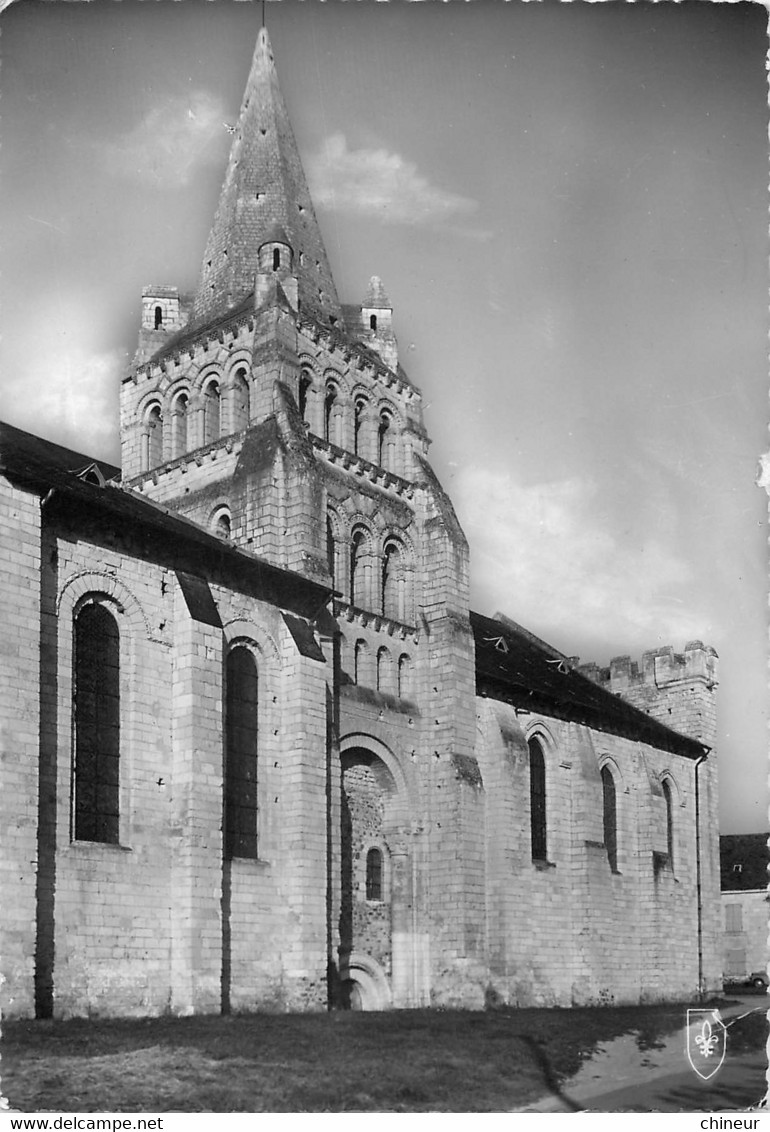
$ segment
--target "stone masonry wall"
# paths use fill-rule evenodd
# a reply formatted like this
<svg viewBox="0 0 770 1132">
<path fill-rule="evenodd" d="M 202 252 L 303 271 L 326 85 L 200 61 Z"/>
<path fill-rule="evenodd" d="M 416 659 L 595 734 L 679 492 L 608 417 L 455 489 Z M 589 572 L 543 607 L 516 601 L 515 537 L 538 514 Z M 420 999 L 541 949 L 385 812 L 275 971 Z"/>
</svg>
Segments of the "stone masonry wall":
<svg viewBox="0 0 770 1132">
<path fill-rule="evenodd" d="M 490 984 L 496 998 L 518 1005 L 601 1005 L 681 999 L 696 994 L 698 984 L 694 852 L 694 774 L 692 761 L 632 742 L 553 719 L 516 714 L 512 707 L 479 699 L 477 753 L 485 787 L 487 814 L 487 898 L 490 911 Z M 548 863 L 531 860 L 527 740 L 538 737 L 546 758 Z M 607 764 L 616 783 L 618 859 L 617 872 L 612 873 L 603 839 L 601 766 Z M 665 853 L 665 817 L 657 784 L 665 773 L 675 785 L 673 867 L 657 868 L 652 853 Z"/>
<path fill-rule="evenodd" d="M 0 854 L 0 907 L 2 911 L 2 950 L 0 957 L 0 1008 L 4 1017 L 27 1016 L 34 1011 L 34 982 L 33 959 L 35 946 L 38 801 L 38 750 L 40 738 L 40 677 L 39 644 L 41 560 L 40 501 L 37 495 L 15 488 L 0 477 L 0 617 L 3 627 L 0 637 L 0 819 L 2 850 Z"/>
<path fill-rule="evenodd" d="M 55 572 L 43 618 L 46 645 L 44 681 L 56 689 L 52 737 L 42 752 L 58 799 L 41 827 L 42 855 L 49 865 L 42 894 L 43 922 L 38 924 L 39 985 L 54 1016 L 219 1012 L 225 995 L 231 1008 L 322 1009 L 326 1004 L 326 686 L 332 675 L 326 663 L 300 656 L 279 610 L 220 585 L 211 586 L 225 631 L 193 618 L 172 571 L 115 547 L 111 549 L 61 534 L 56 539 Z M 121 817 L 119 845 L 71 840 L 72 664 L 73 616 L 81 602 L 103 600 L 119 623 L 121 658 Z M 222 682 L 224 649 L 234 640 L 249 640 L 258 656 L 260 700 L 259 802 L 259 859 L 229 862 L 226 893 L 221 834 L 223 809 Z"/>
</svg>

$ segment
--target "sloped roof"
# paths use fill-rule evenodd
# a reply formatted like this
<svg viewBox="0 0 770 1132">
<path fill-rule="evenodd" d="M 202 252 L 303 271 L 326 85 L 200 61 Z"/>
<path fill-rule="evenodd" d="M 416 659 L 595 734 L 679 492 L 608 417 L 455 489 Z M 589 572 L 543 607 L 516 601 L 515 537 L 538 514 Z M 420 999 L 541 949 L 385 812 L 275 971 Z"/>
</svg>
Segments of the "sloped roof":
<svg viewBox="0 0 770 1132">
<path fill-rule="evenodd" d="M 66 473 L 76 478 L 92 467 L 98 468 L 104 480 L 119 481 L 121 472 L 119 467 L 44 439 L 0 421 L 0 472 L 9 469 L 16 476 L 23 476 L 26 482 L 46 484 L 49 473 Z"/>
<path fill-rule="evenodd" d="M 476 681 L 478 694 L 501 700 L 519 708 L 582 724 L 595 730 L 641 742 L 694 760 L 709 750 L 704 744 L 674 731 L 627 702 L 595 684 L 572 667 L 568 658 L 526 630 L 505 618 L 505 622 L 471 612 L 470 617 L 476 648 Z"/>
<path fill-rule="evenodd" d="M 720 836 L 720 858 L 721 890 L 728 892 L 746 891 L 767 888 L 769 879 L 767 869 L 770 862 L 770 850 L 768 850 L 768 833 L 728 835 Z"/>
<path fill-rule="evenodd" d="M 267 562 L 218 538 L 197 524 L 119 484 L 119 469 L 34 436 L 0 421 L 0 470 L 11 482 L 22 484 L 46 497 L 50 507 L 60 504 L 109 517 L 120 530 L 132 525 L 151 537 L 164 537 L 172 544 L 194 555 L 197 561 L 207 552 L 217 564 L 228 568 L 272 603 L 305 616 L 313 616 L 332 593 L 329 588 Z M 99 469 L 106 483 L 92 482 L 93 477 L 79 478 L 92 466 Z"/>
</svg>

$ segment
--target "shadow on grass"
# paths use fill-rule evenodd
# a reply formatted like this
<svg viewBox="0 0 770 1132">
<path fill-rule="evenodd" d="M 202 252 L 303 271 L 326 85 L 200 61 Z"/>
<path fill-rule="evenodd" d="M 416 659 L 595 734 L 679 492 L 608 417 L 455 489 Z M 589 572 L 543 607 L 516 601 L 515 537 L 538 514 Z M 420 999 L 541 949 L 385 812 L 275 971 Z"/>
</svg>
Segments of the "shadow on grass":
<svg viewBox="0 0 770 1132">
<path fill-rule="evenodd" d="M 86 1020 L 5 1023 L 3 1033 L 3 1092 L 18 1111 L 147 1111 L 280 1112 L 284 1111 L 497 1112 L 522 1108 L 547 1094 L 558 1096 L 566 1108 L 578 1107 L 561 1093 L 562 1086 L 601 1045 L 623 1034 L 635 1032 L 640 1050 L 650 1047 L 684 1024 L 686 1006 L 556 1009 L 496 1009 L 483 1012 L 431 1010 L 303 1015 L 264 1014 L 133 1020 Z"/>
</svg>

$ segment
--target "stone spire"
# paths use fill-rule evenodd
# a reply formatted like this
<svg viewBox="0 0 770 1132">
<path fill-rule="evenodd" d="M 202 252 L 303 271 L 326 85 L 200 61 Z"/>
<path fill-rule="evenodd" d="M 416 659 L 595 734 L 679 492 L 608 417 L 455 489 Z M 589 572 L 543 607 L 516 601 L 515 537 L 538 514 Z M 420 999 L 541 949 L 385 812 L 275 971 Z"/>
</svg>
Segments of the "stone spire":
<svg viewBox="0 0 770 1132">
<path fill-rule="evenodd" d="M 254 290 L 259 248 L 278 226 L 285 232 L 291 247 L 301 309 L 325 322 L 341 319 L 339 301 L 284 101 L 280 91 L 271 46 L 265 27 L 260 28 L 251 69 L 235 131 L 226 174 L 214 222 L 207 243 L 191 320 L 199 325 L 226 313 Z"/>
</svg>

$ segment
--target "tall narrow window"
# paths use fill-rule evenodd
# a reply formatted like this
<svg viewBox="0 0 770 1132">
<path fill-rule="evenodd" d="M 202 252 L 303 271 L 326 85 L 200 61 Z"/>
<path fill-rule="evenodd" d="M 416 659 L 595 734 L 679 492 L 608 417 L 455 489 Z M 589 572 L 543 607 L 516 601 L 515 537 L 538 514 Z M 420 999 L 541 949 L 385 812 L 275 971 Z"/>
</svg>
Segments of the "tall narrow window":
<svg viewBox="0 0 770 1132">
<path fill-rule="evenodd" d="M 220 432 L 220 390 L 219 385 L 216 381 L 212 381 L 207 385 L 204 395 L 204 444 L 208 444 L 218 439 Z"/>
<path fill-rule="evenodd" d="M 74 778 L 74 836 L 76 840 L 110 843 L 119 843 L 120 670 L 119 659 L 119 632 L 117 622 L 105 606 L 94 603 L 84 606 L 76 616 L 74 647 L 74 705 L 75 755 Z"/>
<path fill-rule="evenodd" d="M 351 605 L 363 606 L 365 598 L 364 591 L 364 574 L 363 551 L 366 536 L 362 530 L 356 530 L 353 534 L 350 547 L 350 562 L 349 579 L 350 601 Z"/>
<path fill-rule="evenodd" d="M 380 417 L 378 429 L 378 457 L 377 461 L 380 467 L 388 467 L 389 453 L 389 433 L 391 426 L 391 419 L 388 413 L 383 412 Z"/>
<path fill-rule="evenodd" d="M 545 763 L 543 751 L 539 741 L 534 737 L 528 742 L 529 752 L 530 781 L 531 827 L 531 848 L 533 860 L 547 860 L 546 790 Z"/>
<path fill-rule="evenodd" d="M 383 869 L 382 852 L 377 848 L 370 848 L 367 854 L 366 863 L 366 901 L 383 901 Z"/>
<path fill-rule="evenodd" d="M 225 686 L 225 851 L 228 858 L 239 857 L 257 858 L 257 823 L 258 801 L 257 793 L 258 719 L 258 680 L 256 663 L 250 649 L 238 645 L 228 653 L 226 661 Z"/>
<path fill-rule="evenodd" d="M 354 653 L 354 683 L 358 685 L 364 685 L 366 682 L 366 659 L 368 650 L 366 642 L 362 639 L 355 642 Z"/>
<path fill-rule="evenodd" d="M 155 330 L 162 328 L 163 320 L 163 315 L 161 306 L 155 306 L 154 317 Z"/>
<path fill-rule="evenodd" d="M 612 872 L 617 872 L 617 823 L 616 800 L 616 789 L 613 776 L 608 767 L 604 766 L 601 771 L 601 777 L 603 797 L 603 827 L 604 841 L 609 862 Z"/>
<path fill-rule="evenodd" d="M 326 542 L 327 564 L 329 572 L 331 576 L 333 585 L 336 587 L 337 583 L 336 550 L 336 545 L 334 535 L 334 530 L 331 515 L 327 514 L 326 523 Z"/>
<path fill-rule="evenodd" d="M 337 398 L 337 391 L 333 385 L 327 385 L 324 406 L 324 439 L 331 443 L 334 439 L 334 411 Z"/>
<path fill-rule="evenodd" d="M 381 610 L 383 615 L 393 620 L 404 621 L 403 599 L 404 587 L 401 547 L 396 541 L 391 541 L 386 544 L 383 557 L 381 595 Z"/>
<path fill-rule="evenodd" d="M 362 397 L 358 397 L 355 401 L 354 406 L 354 454 L 361 455 L 361 432 L 363 420 L 363 415 L 366 409 L 367 403 L 366 399 Z"/>
<path fill-rule="evenodd" d="M 303 372 L 300 378 L 299 389 L 299 409 L 301 417 L 305 422 L 309 421 L 308 411 L 309 393 L 312 383 L 312 378 L 307 372 Z"/>
<path fill-rule="evenodd" d="M 163 462 L 163 421 L 160 405 L 154 405 L 149 411 L 146 418 L 146 455 L 145 470 L 156 467 Z"/>
<path fill-rule="evenodd" d="M 277 247 L 273 251 L 273 270 L 274 272 L 279 270 L 281 265 L 281 258 L 280 251 Z"/>
<path fill-rule="evenodd" d="M 376 674 L 377 691 L 392 692 L 392 658 L 388 649 L 382 646 L 377 652 L 376 663 L 377 665 Z"/>
<path fill-rule="evenodd" d="M 377 316 L 371 313 L 369 323 L 370 321 L 370 329 L 375 333 L 377 329 Z"/>
<path fill-rule="evenodd" d="M 399 697 L 404 698 L 408 696 L 411 690 L 411 662 L 408 654 L 402 654 L 399 659 L 398 664 L 398 686 L 397 688 Z"/>
<path fill-rule="evenodd" d="M 666 835 L 667 853 L 669 865 L 673 870 L 674 864 L 674 845 L 673 822 L 673 804 L 671 787 L 668 781 L 664 780 L 662 784 L 662 788 L 666 809 Z"/>
<path fill-rule="evenodd" d="M 187 428 L 188 398 L 185 393 L 180 393 L 173 402 L 172 415 L 172 459 L 182 455 L 187 451 Z"/>
<path fill-rule="evenodd" d="M 231 393 L 231 402 L 232 408 L 231 417 L 232 431 L 237 432 L 247 427 L 249 420 L 249 388 L 245 369 L 241 368 L 236 373 Z"/>
</svg>

